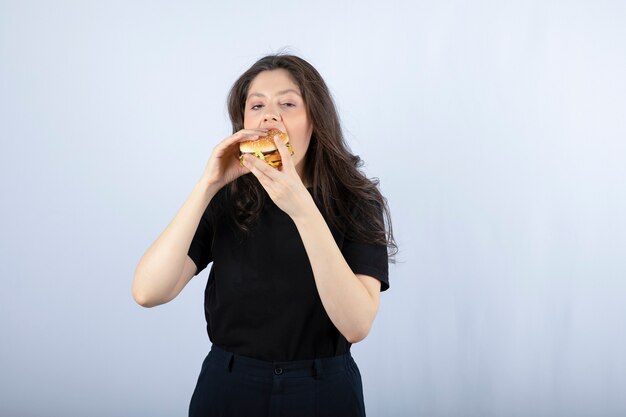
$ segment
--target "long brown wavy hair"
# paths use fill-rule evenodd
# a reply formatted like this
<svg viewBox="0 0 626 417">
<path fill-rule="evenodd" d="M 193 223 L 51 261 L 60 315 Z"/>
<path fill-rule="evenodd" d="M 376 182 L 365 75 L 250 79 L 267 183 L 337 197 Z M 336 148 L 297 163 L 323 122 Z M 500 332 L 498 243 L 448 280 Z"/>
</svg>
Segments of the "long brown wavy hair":
<svg viewBox="0 0 626 417">
<path fill-rule="evenodd" d="M 398 250 L 393 234 L 390 213 L 387 202 L 378 189 L 379 182 L 377 178 L 369 179 L 358 169 L 364 164 L 359 156 L 352 154 L 344 139 L 335 105 L 328 88 L 318 71 L 304 59 L 288 54 L 273 54 L 261 58 L 237 79 L 230 91 L 228 98 L 228 109 L 234 133 L 244 128 L 244 112 L 249 86 L 259 73 L 278 69 L 286 69 L 300 89 L 307 111 L 307 116 L 314 126 L 304 165 L 304 174 L 312 186 L 314 200 L 321 203 L 326 219 L 350 240 L 386 245 L 388 249 L 389 261 L 395 263 L 394 257 Z M 259 181 L 252 175 L 244 175 L 230 183 L 227 190 L 230 212 L 236 226 L 243 235 L 247 235 L 258 220 L 266 198 Z"/>
</svg>

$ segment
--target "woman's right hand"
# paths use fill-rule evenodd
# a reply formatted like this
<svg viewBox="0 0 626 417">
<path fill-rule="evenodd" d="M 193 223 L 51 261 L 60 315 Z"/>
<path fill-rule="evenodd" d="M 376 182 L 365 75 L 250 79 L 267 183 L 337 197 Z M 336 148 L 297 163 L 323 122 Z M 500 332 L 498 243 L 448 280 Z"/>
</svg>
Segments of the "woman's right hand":
<svg viewBox="0 0 626 417">
<path fill-rule="evenodd" d="M 202 181 L 208 184 L 215 185 L 220 188 L 241 176 L 250 172 L 247 168 L 241 165 L 239 161 L 239 143 L 243 141 L 255 140 L 267 133 L 268 129 L 243 129 L 221 141 L 213 150 L 202 177 Z"/>
</svg>

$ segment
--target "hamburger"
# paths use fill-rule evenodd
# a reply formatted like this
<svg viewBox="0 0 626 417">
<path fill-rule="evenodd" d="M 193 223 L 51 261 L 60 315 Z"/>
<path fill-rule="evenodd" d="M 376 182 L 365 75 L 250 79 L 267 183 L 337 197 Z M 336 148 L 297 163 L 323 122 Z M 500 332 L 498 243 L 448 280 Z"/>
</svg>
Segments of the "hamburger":
<svg viewBox="0 0 626 417">
<path fill-rule="evenodd" d="M 243 158 L 245 154 L 251 154 L 263 160 L 271 166 L 277 168 L 282 164 L 280 152 L 278 150 L 274 141 L 274 136 L 278 135 L 285 144 L 291 155 L 295 154 L 294 153 L 287 134 L 277 129 L 273 128 L 268 131 L 266 135 L 255 140 L 240 142 L 239 148 L 240 150 L 239 160 L 241 165 L 243 166 Z"/>
</svg>

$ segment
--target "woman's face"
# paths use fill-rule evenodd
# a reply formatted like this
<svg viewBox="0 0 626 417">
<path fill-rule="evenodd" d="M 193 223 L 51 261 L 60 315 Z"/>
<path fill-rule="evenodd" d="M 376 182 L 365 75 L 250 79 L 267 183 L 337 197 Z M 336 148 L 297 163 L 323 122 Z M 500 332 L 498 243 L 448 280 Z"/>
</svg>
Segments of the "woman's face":
<svg viewBox="0 0 626 417">
<path fill-rule="evenodd" d="M 293 159 L 298 174 L 303 178 L 303 174 L 305 158 L 311 138 L 313 127 L 307 115 L 307 110 L 299 88 L 292 79 L 289 72 L 283 68 L 259 73 L 251 82 L 245 104 L 244 119 L 244 129 L 275 127 L 288 134 L 294 152 Z"/>
</svg>

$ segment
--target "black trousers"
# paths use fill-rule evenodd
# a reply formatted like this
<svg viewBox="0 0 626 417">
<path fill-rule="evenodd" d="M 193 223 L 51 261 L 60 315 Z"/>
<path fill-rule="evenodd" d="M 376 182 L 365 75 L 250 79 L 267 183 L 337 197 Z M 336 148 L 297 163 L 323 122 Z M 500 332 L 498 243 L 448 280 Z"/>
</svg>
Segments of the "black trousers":
<svg viewBox="0 0 626 417">
<path fill-rule="evenodd" d="M 287 362 L 269 362 L 234 354 L 214 345 L 203 362 L 196 386 L 191 399 L 189 409 L 190 417 L 320 417 L 364 417 L 365 412 L 361 376 L 358 368 L 350 353 L 329 358 Z"/>
</svg>

